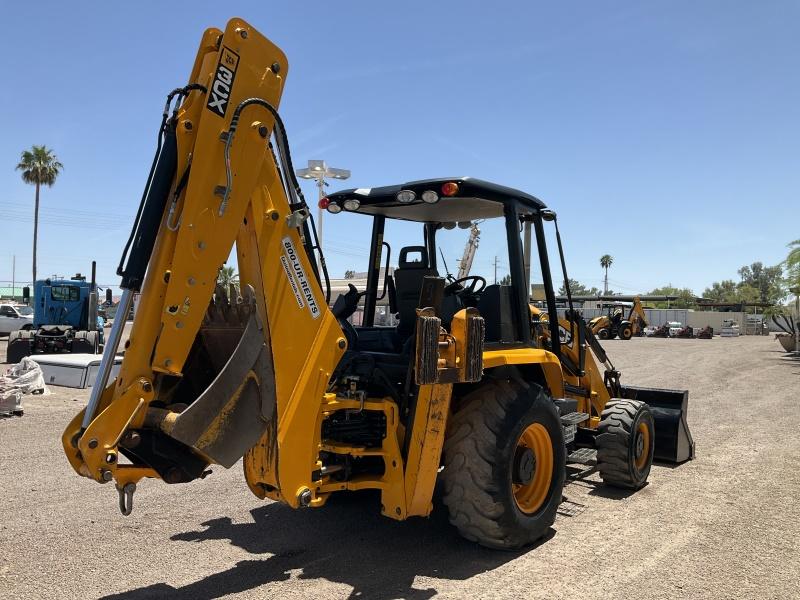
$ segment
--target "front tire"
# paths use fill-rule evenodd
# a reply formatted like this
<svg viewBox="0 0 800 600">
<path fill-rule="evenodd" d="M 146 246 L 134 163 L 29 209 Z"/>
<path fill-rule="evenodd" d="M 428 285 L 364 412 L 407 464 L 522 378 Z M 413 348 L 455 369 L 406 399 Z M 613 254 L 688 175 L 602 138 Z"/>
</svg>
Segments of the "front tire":
<svg viewBox="0 0 800 600">
<path fill-rule="evenodd" d="M 518 384 L 503 380 L 487 380 L 480 387 L 463 398 L 460 408 L 452 417 L 444 449 L 445 467 L 443 472 L 444 502 L 448 508 L 451 522 L 465 538 L 491 548 L 516 549 L 533 542 L 547 534 L 555 519 L 557 509 L 561 501 L 565 475 L 565 448 L 560 420 L 557 410 L 542 388 L 534 383 Z"/>
<path fill-rule="evenodd" d="M 610 330 L 607 328 L 603 328 L 598 332 L 597 337 L 602 340 L 606 340 L 610 339 Z"/>
<path fill-rule="evenodd" d="M 645 485 L 652 465 L 654 445 L 654 420 L 649 406 L 642 401 L 614 399 L 607 403 L 602 413 L 596 439 L 597 449 L 597 466 L 601 477 L 606 484 L 616 487 L 631 489 L 639 489 Z"/>
</svg>

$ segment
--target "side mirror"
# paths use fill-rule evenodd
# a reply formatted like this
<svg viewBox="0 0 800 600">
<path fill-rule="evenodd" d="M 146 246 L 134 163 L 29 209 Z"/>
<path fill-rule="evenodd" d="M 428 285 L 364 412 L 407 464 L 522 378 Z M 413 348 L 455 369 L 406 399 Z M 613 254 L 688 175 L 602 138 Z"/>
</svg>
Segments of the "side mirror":
<svg viewBox="0 0 800 600">
<path fill-rule="evenodd" d="M 30 287 L 26 286 L 24 286 L 22 290 L 23 300 L 26 304 L 29 304 L 30 300 Z"/>
</svg>

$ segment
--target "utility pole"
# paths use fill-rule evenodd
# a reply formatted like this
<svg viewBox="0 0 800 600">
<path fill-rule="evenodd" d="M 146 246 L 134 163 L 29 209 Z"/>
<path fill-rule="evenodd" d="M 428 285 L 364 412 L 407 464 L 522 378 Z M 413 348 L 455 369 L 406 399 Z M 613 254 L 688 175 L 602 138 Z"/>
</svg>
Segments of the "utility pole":
<svg viewBox="0 0 800 600">
<path fill-rule="evenodd" d="M 497 271 L 498 259 L 497 254 L 494 258 L 494 284 L 497 284 Z"/>
<path fill-rule="evenodd" d="M 15 255 L 12 255 L 12 303 L 15 299 L 15 295 L 16 297 L 15 290 Z"/>
</svg>

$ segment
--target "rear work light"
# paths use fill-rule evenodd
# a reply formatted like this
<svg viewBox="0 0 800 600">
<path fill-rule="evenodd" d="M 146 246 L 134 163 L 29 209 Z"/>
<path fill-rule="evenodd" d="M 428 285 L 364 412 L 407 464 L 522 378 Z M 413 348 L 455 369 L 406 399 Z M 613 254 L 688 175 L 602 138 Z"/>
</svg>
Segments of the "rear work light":
<svg viewBox="0 0 800 600">
<path fill-rule="evenodd" d="M 431 190 L 427 190 L 422 193 L 421 197 L 424 203 L 433 204 L 439 201 L 439 195 L 435 191 Z"/>
<path fill-rule="evenodd" d="M 416 198 L 416 193 L 412 190 L 400 190 L 396 195 L 396 200 L 401 203 L 407 204 L 413 202 Z"/>
<path fill-rule="evenodd" d="M 459 189 L 458 183 L 453 182 L 447 182 L 442 185 L 441 191 L 444 196 L 453 196 L 458 193 Z"/>
<path fill-rule="evenodd" d="M 327 211 L 333 214 L 336 214 L 341 212 L 343 207 L 339 206 L 336 202 L 329 202 L 327 206 Z"/>
<path fill-rule="evenodd" d="M 359 209 L 360 205 L 360 201 L 357 199 L 346 199 L 343 204 L 345 210 L 351 211 L 355 211 Z"/>
</svg>

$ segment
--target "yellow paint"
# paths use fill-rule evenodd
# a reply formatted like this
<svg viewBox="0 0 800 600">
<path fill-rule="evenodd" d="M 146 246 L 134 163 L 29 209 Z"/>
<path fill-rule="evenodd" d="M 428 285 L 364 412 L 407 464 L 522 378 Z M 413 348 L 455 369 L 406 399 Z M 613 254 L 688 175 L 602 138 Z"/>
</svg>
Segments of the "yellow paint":
<svg viewBox="0 0 800 600">
<path fill-rule="evenodd" d="M 531 450 L 535 458 L 535 465 L 532 477 L 528 483 L 522 484 L 512 483 L 512 491 L 516 504 L 521 511 L 528 514 L 532 514 L 539 510 L 544 503 L 551 485 L 554 459 L 551 439 L 545 427 L 540 423 L 532 423 L 522 433 L 517 443 L 517 448 L 526 448 Z"/>
<path fill-rule="evenodd" d="M 408 516 L 427 516 L 432 508 L 431 499 L 440 463 L 442 449 L 444 442 L 453 384 L 421 385 L 418 394 L 413 427 L 405 471 L 405 491 L 408 510 Z"/>
<path fill-rule="evenodd" d="M 647 464 L 650 453 L 650 430 L 646 422 L 643 421 L 639 423 L 637 430 L 636 435 L 641 436 L 642 442 L 642 450 L 634 456 L 634 461 L 635 465 L 638 470 L 642 470 Z"/>
</svg>

